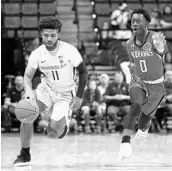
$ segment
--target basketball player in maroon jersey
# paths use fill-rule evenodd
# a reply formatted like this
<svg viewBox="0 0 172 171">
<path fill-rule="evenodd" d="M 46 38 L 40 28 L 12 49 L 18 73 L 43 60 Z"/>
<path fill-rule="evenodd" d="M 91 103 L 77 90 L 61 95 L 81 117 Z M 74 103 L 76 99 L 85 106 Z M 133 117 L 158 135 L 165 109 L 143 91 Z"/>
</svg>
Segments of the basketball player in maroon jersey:
<svg viewBox="0 0 172 171">
<path fill-rule="evenodd" d="M 126 43 L 126 48 L 129 56 L 130 64 L 130 70 L 132 77 L 129 90 L 132 104 L 129 112 L 124 119 L 124 130 L 121 144 L 117 159 L 118 161 L 130 157 L 132 154 L 132 147 L 130 141 L 134 128 L 136 121 L 137 116 L 138 118 L 138 130 L 135 136 L 134 144 L 137 146 L 141 146 L 145 142 L 151 122 L 152 117 L 154 116 L 157 109 L 164 96 L 165 91 L 164 87 L 163 66 L 163 57 L 166 51 L 166 43 L 164 35 L 160 33 L 148 30 L 148 25 L 151 20 L 149 13 L 144 9 L 135 9 L 131 14 L 131 26 L 133 31 L 133 35 Z"/>
</svg>

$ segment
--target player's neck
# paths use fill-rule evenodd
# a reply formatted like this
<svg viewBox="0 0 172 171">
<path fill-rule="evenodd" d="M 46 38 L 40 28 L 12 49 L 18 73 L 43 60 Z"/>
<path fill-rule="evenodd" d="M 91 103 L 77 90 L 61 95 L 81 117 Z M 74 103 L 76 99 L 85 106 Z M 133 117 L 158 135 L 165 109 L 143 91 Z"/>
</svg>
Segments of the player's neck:
<svg viewBox="0 0 172 171">
<path fill-rule="evenodd" d="M 147 36 L 149 32 L 147 29 L 143 34 L 140 34 L 136 36 L 136 43 L 140 45 L 142 45 L 145 41 L 147 38 Z"/>
<path fill-rule="evenodd" d="M 59 41 L 57 41 L 54 46 L 50 48 L 46 47 L 47 50 L 50 51 L 50 52 L 56 50 L 54 49 L 58 49 L 59 43 Z"/>
</svg>

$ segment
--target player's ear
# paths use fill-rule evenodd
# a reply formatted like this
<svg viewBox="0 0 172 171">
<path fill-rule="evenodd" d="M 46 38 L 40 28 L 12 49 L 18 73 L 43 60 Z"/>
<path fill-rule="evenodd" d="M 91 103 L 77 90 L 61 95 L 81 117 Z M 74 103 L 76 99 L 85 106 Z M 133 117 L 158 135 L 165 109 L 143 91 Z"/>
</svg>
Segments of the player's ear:
<svg viewBox="0 0 172 171">
<path fill-rule="evenodd" d="M 60 37 L 60 33 L 57 33 L 58 40 Z"/>
<path fill-rule="evenodd" d="M 149 22 L 147 21 L 146 20 L 145 27 L 148 28 Z"/>
</svg>

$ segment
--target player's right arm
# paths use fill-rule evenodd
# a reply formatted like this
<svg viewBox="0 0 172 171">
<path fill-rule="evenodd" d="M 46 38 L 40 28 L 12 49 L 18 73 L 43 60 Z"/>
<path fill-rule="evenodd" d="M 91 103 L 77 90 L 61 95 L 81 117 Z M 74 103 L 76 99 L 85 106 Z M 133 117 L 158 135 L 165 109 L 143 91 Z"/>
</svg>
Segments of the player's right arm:
<svg viewBox="0 0 172 171">
<path fill-rule="evenodd" d="M 27 98 L 31 98 L 31 100 L 34 96 L 33 95 L 32 84 L 32 80 L 36 71 L 38 67 L 38 58 L 39 54 L 38 56 L 35 52 L 32 52 L 29 58 L 27 68 L 26 66 L 24 77 L 24 82 L 25 96 L 23 97 Z"/>
<path fill-rule="evenodd" d="M 130 42 L 129 44 L 129 39 L 126 43 L 126 49 L 129 59 L 130 63 L 129 67 L 130 69 L 130 73 L 133 74 L 137 71 L 135 71 L 135 66 L 133 57 L 131 55 L 129 50 L 129 46 L 131 46 Z"/>
<path fill-rule="evenodd" d="M 32 92 L 32 80 L 34 75 L 36 71 L 35 69 L 29 66 L 27 66 L 25 71 L 24 78 L 24 87 L 26 92 Z"/>
</svg>

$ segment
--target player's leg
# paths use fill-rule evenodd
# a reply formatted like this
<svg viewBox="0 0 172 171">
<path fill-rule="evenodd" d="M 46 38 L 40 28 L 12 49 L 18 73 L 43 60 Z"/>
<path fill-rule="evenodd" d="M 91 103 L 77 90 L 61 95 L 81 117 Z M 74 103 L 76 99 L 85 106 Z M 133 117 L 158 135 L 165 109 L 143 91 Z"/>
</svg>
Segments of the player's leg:
<svg viewBox="0 0 172 171">
<path fill-rule="evenodd" d="M 14 161 L 14 165 L 17 166 L 22 166 L 26 165 L 30 162 L 31 158 L 30 151 L 30 145 L 33 134 L 33 123 L 21 123 L 20 130 L 21 148 L 20 155 L 18 155 L 16 160 Z M 50 100 L 48 94 L 45 93 L 45 91 L 40 91 L 40 89 L 39 88 L 36 94 L 35 93 L 35 98 L 37 101 L 37 102 L 39 109 L 39 113 L 40 113 L 45 110 L 46 107 L 45 104 L 49 104 L 48 100 L 49 102 Z"/>
<path fill-rule="evenodd" d="M 19 154 L 17 158 L 14 162 L 14 164 L 17 168 L 17 166 L 23 166 L 28 165 L 31 159 L 30 151 L 30 147 L 31 141 L 33 134 L 33 123 L 21 123 L 20 130 L 21 147 L 20 156 Z M 37 102 L 37 103 L 39 107 L 39 111 L 41 112 L 45 109 L 45 105 L 42 102 L 38 101 Z"/>
<path fill-rule="evenodd" d="M 146 94 L 145 90 L 144 90 L 141 88 L 136 86 L 136 87 L 133 86 L 130 90 L 131 105 L 130 108 L 129 112 L 126 116 L 125 114 L 124 121 L 124 127 L 122 143 L 126 142 L 130 142 L 130 139 L 133 133 L 134 128 L 136 123 L 136 119 L 140 113 L 141 111 L 142 105 L 146 100 Z"/>
<path fill-rule="evenodd" d="M 72 109 L 71 111 L 70 106 L 68 102 L 66 101 L 62 101 L 58 103 L 56 103 L 54 104 L 52 114 L 50 118 L 50 121 L 47 129 L 47 133 L 49 138 L 57 138 L 61 139 L 62 138 L 68 133 L 70 121 L 71 119 Z"/>
<path fill-rule="evenodd" d="M 33 133 L 33 123 L 21 123 L 20 131 L 21 143 L 21 147 L 24 149 L 26 149 L 30 147 L 30 143 Z M 45 104 L 44 105 L 41 101 L 37 100 L 38 108 L 39 106 L 39 111 L 40 113 L 45 110 L 46 107 Z"/>
<path fill-rule="evenodd" d="M 131 105 L 129 113 L 125 116 L 123 121 L 124 123 L 124 128 L 122 140 L 120 147 L 120 149 L 118 155 L 117 160 L 122 160 L 131 156 L 132 154 L 132 147 L 130 143 L 130 140 L 133 133 L 134 127 L 136 123 L 136 119 L 140 113 L 141 112 L 142 104 L 145 102 L 146 98 L 146 92 L 141 87 L 133 86 L 130 90 Z"/>
<path fill-rule="evenodd" d="M 139 115 L 138 124 L 138 130 L 135 137 L 135 145 L 137 146 L 141 146 L 145 141 L 147 137 L 149 128 L 151 124 L 151 121 L 155 114 L 159 105 L 161 102 L 164 96 L 164 92 L 161 90 L 161 86 L 157 85 L 149 85 L 149 96 L 147 102 L 143 105 L 141 114 Z"/>
<path fill-rule="evenodd" d="M 121 118 L 120 121 L 121 119 L 120 123 L 122 127 L 123 128 L 119 131 L 123 132 L 124 128 L 124 117 L 129 113 L 130 109 L 131 106 L 129 105 L 125 105 L 120 107 L 119 116 Z"/>
</svg>

